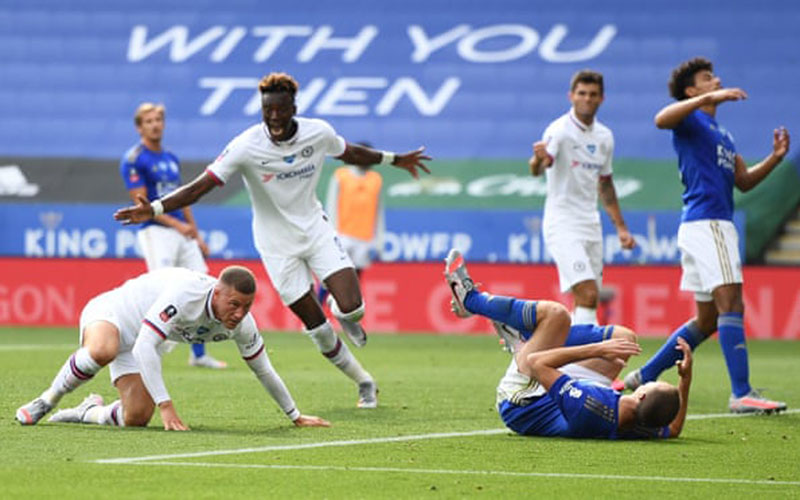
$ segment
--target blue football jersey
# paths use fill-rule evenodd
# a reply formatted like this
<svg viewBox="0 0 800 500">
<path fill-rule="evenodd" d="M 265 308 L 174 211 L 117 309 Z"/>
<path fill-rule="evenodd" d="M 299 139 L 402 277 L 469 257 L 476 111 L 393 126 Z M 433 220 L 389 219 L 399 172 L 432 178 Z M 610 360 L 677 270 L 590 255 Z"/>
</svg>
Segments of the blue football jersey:
<svg viewBox="0 0 800 500">
<path fill-rule="evenodd" d="M 127 151 L 120 164 L 120 172 L 127 190 L 145 186 L 148 199 L 152 200 L 163 197 L 181 185 L 179 160 L 175 155 L 165 149 L 159 152 L 149 150 L 140 143 Z M 181 209 L 170 212 L 168 214 L 182 221 L 187 222 Z M 142 228 L 156 222 L 151 220 L 142 224 Z"/>
<path fill-rule="evenodd" d="M 548 391 L 548 396 L 552 399 L 561 411 L 567 423 L 567 430 L 565 434 L 570 437 L 584 438 L 632 439 L 665 438 L 669 436 L 669 427 L 656 428 L 636 427 L 632 429 L 623 431 L 618 431 L 618 412 L 620 393 L 608 387 L 602 386 L 589 382 L 578 381 L 566 375 L 561 375 Z"/>
<path fill-rule="evenodd" d="M 677 153 L 681 180 L 685 187 L 682 197 L 684 205 L 682 221 L 712 219 L 733 220 L 733 189 L 736 151 L 732 135 L 717 123 L 713 117 L 698 109 L 686 117 L 673 131 L 673 146 Z"/>
</svg>

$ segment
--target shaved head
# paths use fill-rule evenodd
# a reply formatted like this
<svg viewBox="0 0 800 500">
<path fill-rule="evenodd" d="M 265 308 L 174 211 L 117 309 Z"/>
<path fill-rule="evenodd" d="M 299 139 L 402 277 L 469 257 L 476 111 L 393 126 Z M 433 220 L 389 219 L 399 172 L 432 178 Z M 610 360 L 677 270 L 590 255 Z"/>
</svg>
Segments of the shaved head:
<svg viewBox="0 0 800 500">
<path fill-rule="evenodd" d="M 248 269 L 242 266 L 228 266 L 221 272 L 219 279 L 220 282 L 231 287 L 238 292 L 247 295 L 251 295 L 255 293 L 256 289 L 256 283 L 254 274 Z"/>
</svg>

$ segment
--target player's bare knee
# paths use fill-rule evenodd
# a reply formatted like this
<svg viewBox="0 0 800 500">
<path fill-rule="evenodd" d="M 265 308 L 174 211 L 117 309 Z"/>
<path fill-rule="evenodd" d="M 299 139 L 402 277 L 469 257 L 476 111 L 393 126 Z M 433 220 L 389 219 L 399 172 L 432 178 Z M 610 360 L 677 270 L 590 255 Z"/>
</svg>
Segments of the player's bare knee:
<svg viewBox="0 0 800 500">
<path fill-rule="evenodd" d="M 85 346 L 87 349 L 91 358 L 97 363 L 102 366 L 106 366 L 114 360 L 118 352 L 118 344 L 100 343 L 91 343 Z"/>
<path fill-rule="evenodd" d="M 154 412 L 154 407 L 145 405 L 133 405 L 128 408 L 123 408 L 123 419 L 126 427 L 143 427 L 147 426 Z"/>
<path fill-rule="evenodd" d="M 562 323 L 569 325 L 571 324 L 571 317 L 570 313 L 565 306 L 557 302 L 551 301 L 538 301 L 536 309 L 537 323 L 540 323 L 544 321 L 561 324 Z"/>
<path fill-rule="evenodd" d="M 634 331 L 624 326 L 620 325 L 615 325 L 612 335 L 612 338 L 619 338 L 627 340 L 631 342 L 638 343 L 638 337 Z"/>
</svg>

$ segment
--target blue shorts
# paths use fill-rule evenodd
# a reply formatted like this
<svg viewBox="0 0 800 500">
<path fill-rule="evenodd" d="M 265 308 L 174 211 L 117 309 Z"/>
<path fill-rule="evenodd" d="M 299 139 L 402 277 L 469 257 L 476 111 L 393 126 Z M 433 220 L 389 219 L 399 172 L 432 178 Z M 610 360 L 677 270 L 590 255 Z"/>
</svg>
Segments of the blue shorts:
<svg viewBox="0 0 800 500">
<path fill-rule="evenodd" d="M 501 419 L 508 428 L 521 435 L 542 436 L 569 436 L 569 426 L 561 411 L 548 394 L 544 394 L 535 401 L 525 406 L 519 406 L 507 400 L 501 402 L 498 409 Z"/>
</svg>

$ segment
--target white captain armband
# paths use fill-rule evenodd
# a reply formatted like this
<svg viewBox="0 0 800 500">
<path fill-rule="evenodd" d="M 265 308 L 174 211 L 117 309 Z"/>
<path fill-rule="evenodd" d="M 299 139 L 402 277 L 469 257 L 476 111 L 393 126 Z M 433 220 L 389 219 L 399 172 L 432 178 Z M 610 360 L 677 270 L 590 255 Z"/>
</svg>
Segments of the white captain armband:
<svg viewBox="0 0 800 500">
<path fill-rule="evenodd" d="M 396 154 L 392 152 L 386 151 L 382 151 L 382 156 L 380 164 L 385 165 L 392 165 L 396 157 Z"/>
<path fill-rule="evenodd" d="M 151 207 L 153 211 L 153 217 L 156 217 L 164 214 L 164 209 L 162 201 L 160 199 L 156 199 L 151 202 Z"/>
</svg>

